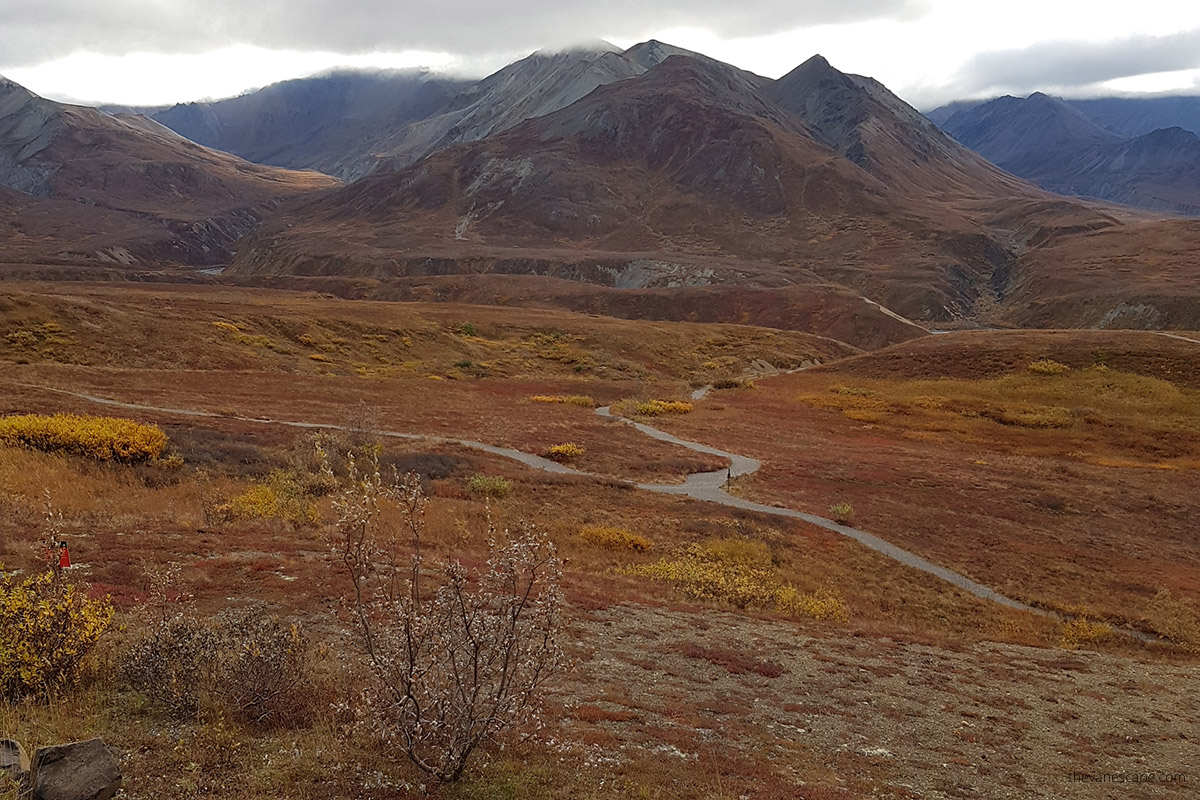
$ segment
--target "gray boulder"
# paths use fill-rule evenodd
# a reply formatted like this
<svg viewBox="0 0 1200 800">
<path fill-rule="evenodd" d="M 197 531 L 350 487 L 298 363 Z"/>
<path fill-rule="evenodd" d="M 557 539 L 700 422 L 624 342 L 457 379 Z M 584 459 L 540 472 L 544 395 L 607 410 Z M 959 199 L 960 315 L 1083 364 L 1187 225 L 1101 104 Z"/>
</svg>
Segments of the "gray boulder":
<svg viewBox="0 0 1200 800">
<path fill-rule="evenodd" d="M 0 776 L 6 776 L 13 781 L 19 784 L 23 783 L 27 778 L 30 770 L 30 763 L 28 757 L 23 748 L 18 742 L 12 740 L 4 739 L 0 741 Z"/>
<path fill-rule="evenodd" d="M 110 800 L 120 788 L 122 777 L 118 763 L 100 738 L 87 741 L 58 745 L 39 749 L 33 759 L 34 800 Z"/>
</svg>

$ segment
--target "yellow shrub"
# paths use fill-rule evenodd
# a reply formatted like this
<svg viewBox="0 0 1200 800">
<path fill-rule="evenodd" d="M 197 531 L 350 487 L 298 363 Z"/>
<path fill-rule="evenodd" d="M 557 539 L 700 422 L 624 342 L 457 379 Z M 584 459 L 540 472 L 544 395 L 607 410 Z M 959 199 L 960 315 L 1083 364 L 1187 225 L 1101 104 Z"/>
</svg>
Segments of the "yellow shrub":
<svg viewBox="0 0 1200 800">
<path fill-rule="evenodd" d="M 236 519 L 278 519 L 297 524 L 316 524 L 320 522 L 320 516 L 315 504 L 306 491 L 303 483 L 295 473 L 288 471 L 276 470 L 264 482 L 256 484 L 219 509 L 230 517 Z"/>
<path fill-rule="evenodd" d="M 1060 646 L 1069 650 L 1074 650 L 1083 645 L 1101 643 L 1111 638 L 1113 634 L 1112 628 L 1108 624 L 1091 622 L 1085 617 L 1080 617 L 1062 624 Z"/>
<path fill-rule="evenodd" d="M 709 539 L 694 549 L 706 560 L 771 569 L 772 561 L 769 547 L 763 542 L 736 536 Z"/>
<path fill-rule="evenodd" d="M 653 564 L 630 567 L 623 572 L 670 583 L 690 599 L 728 604 L 740 608 L 772 609 L 782 613 L 822 619 L 846 619 L 848 611 L 845 602 L 830 592 L 801 593 L 781 579 L 772 565 L 766 545 L 742 539 L 724 539 L 702 545 L 692 545 L 677 559 L 663 559 Z"/>
<path fill-rule="evenodd" d="M 561 462 L 566 461 L 584 454 L 585 448 L 577 444 L 569 442 L 550 446 L 546 449 L 546 457 L 552 460 Z"/>
<path fill-rule="evenodd" d="M 683 414 L 690 413 L 693 409 L 693 403 L 678 401 L 650 400 L 635 403 L 633 409 L 636 414 L 646 416 L 659 416 L 669 414 Z"/>
<path fill-rule="evenodd" d="M 848 616 L 848 608 L 844 600 L 831 592 L 821 590 L 811 593 L 800 593 L 788 585 L 776 595 L 776 607 L 778 611 L 794 616 L 801 616 L 816 619 L 829 619 L 846 620 Z"/>
<path fill-rule="evenodd" d="M 569 396 L 547 395 L 536 395 L 529 398 L 530 402 L 552 404 L 561 404 L 574 405 L 589 408 L 595 407 L 595 401 L 590 396 Z"/>
<path fill-rule="evenodd" d="M 127 419 L 66 414 L 51 415 L 31 415 L 0 417 L 0 444 L 25 447 L 46 452 L 63 452 L 101 460 L 131 463 L 156 459 L 161 455 L 168 443 L 167 435 L 156 425 L 138 423 Z"/>
<path fill-rule="evenodd" d="M 57 688 L 69 685 L 75 680 L 86 656 L 109 626 L 114 608 L 106 601 L 88 599 L 82 590 L 50 572 L 15 583 L 10 577 L 0 583 L 0 697 L 11 702 L 27 696 L 45 696 Z"/>
<path fill-rule="evenodd" d="M 1059 362 L 1049 359 L 1042 359 L 1031 363 L 1027 369 L 1034 374 L 1043 375 L 1062 375 L 1069 371 L 1069 367 Z"/>
<path fill-rule="evenodd" d="M 636 552 L 649 552 L 653 546 L 651 540 L 644 536 L 630 532 L 626 529 L 609 526 L 594 525 L 585 527 L 579 532 L 582 538 L 592 544 L 609 549 L 620 550 L 630 550 Z"/>
<path fill-rule="evenodd" d="M 1151 601 L 1147 609 L 1147 616 L 1151 629 L 1187 650 L 1200 653 L 1200 608 L 1192 598 L 1174 596 L 1168 589 L 1161 589 Z"/>
<path fill-rule="evenodd" d="M 854 510 L 851 504 L 845 501 L 840 501 L 829 508 L 830 517 L 840 524 L 847 525 L 853 521 L 854 515 Z"/>
<path fill-rule="evenodd" d="M 507 496 L 511 491 L 511 482 L 499 476 L 491 476 L 480 474 L 475 474 L 468 479 L 468 487 L 475 493 L 499 499 Z"/>
</svg>

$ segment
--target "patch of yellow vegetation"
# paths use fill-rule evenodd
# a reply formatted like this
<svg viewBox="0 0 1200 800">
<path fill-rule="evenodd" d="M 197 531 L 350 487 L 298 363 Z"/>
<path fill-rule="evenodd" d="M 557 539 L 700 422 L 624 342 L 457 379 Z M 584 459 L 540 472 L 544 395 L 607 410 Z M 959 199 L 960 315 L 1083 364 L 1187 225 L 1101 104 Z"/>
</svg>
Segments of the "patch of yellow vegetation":
<svg viewBox="0 0 1200 800">
<path fill-rule="evenodd" d="M 568 442 L 554 445 L 548 447 L 545 454 L 547 458 L 555 461 L 562 462 L 567 461 L 584 454 L 585 450 L 583 446 L 573 443 Z"/>
<path fill-rule="evenodd" d="M 529 398 L 529 402 L 549 404 L 560 404 L 573 405 L 588 408 L 595 408 L 595 402 L 593 398 L 589 396 L 575 395 L 571 396 L 551 395 L 534 395 Z"/>
<path fill-rule="evenodd" d="M 769 548 L 763 543 L 736 537 L 732 537 L 689 546 L 677 559 L 664 558 L 653 564 L 634 566 L 623 571 L 627 574 L 641 576 L 670 583 L 685 596 L 695 600 L 727 604 L 739 608 L 771 609 L 782 613 L 822 619 L 845 619 L 849 616 L 846 603 L 834 593 L 824 590 L 805 594 L 782 580 L 772 562 Z"/>
<path fill-rule="evenodd" d="M 157 459 L 168 445 L 168 436 L 156 425 L 139 423 L 128 419 L 69 414 L 43 415 L 31 414 L 0 417 L 0 444 L 24 447 L 45 452 L 74 454 L 98 460 L 130 463 Z"/>
<path fill-rule="evenodd" d="M 1085 617 L 1079 617 L 1061 625 L 1059 645 L 1064 649 L 1075 650 L 1082 646 L 1102 644 L 1113 637 L 1113 630 L 1110 625 L 1091 621 Z"/>
<path fill-rule="evenodd" d="M 1072 446 L 1078 457 L 1113 466 L 1177 465 L 1195 456 L 1200 444 L 1200 392 L 1177 387 L 1169 381 L 1101 367 L 1058 372 L 1051 365 L 985 380 L 941 379 L 937 380 L 863 379 L 851 385 L 834 385 L 824 392 L 812 392 L 796 397 L 796 401 L 812 407 L 838 412 L 851 419 L 899 428 L 906 437 L 920 440 L 937 431 L 962 438 L 984 440 L 994 437 L 995 425 L 1112 444 L 1126 450 L 1152 450 L 1158 457 L 1115 458 L 1111 464 L 1095 461 L 1086 447 Z"/>
<path fill-rule="evenodd" d="M 17 701 L 26 696 L 46 696 L 74 682 L 85 658 L 110 625 L 115 610 L 107 599 L 89 599 L 85 590 L 51 573 L 45 573 L 19 581 L 10 578 L 0 581 L 0 697 L 9 702 Z"/>
<path fill-rule="evenodd" d="M 621 406 L 622 410 L 628 409 L 637 415 L 654 417 L 659 416 L 690 413 L 694 407 L 691 402 L 652 399 L 644 401 L 622 401 Z"/>
<path fill-rule="evenodd" d="M 264 481 L 254 485 L 217 510 L 233 519 L 278 519 L 297 524 L 316 524 L 320 522 L 320 515 L 313 500 L 306 492 L 302 483 L 295 474 L 277 469 Z"/>
<path fill-rule="evenodd" d="M 633 533 L 626 529 L 612 526 L 598 525 L 590 525 L 581 529 L 580 536 L 586 541 L 594 545 L 608 549 L 619 550 L 627 550 L 635 552 L 649 552 L 654 545 L 648 537 Z"/>
</svg>

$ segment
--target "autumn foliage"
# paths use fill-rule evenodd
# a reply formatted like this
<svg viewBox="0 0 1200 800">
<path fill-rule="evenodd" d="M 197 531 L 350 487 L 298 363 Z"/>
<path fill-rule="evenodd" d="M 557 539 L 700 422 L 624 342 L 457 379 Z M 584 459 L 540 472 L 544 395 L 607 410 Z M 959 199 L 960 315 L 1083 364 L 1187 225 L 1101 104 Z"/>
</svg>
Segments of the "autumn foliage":
<svg viewBox="0 0 1200 800">
<path fill-rule="evenodd" d="M 0 698 L 10 702 L 27 697 L 46 697 L 55 690 L 74 682 L 86 657 L 110 625 L 114 610 L 107 601 L 89 599 L 84 591 L 55 571 L 16 581 L 10 577 L 0 582 Z"/>
<path fill-rule="evenodd" d="M 48 415 L 26 414 L 0 418 L 0 444 L 19 446 L 50 453 L 67 453 L 104 461 L 131 463 L 153 460 L 161 456 L 168 443 L 167 435 L 156 425 L 145 424 L 126 419 L 85 415 L 63 414 Z"/>
</svg>

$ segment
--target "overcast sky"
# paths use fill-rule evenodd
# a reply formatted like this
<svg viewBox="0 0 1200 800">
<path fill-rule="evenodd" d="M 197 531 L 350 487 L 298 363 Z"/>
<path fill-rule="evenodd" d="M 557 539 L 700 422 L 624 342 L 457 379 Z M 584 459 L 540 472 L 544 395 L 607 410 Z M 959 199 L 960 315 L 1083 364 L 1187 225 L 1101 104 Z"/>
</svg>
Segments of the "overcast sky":
<svg viewBox="0 0 1200 800">
<path fill-rule="evenodd" d="M 426 67 L 480 76 L 536 49 L 601 38 L 623 47 L 651 37 L 693 49 L 770 77 L 782 75 L 817 52 L 841 70 L 876 77 L 918 108 L 927 109 L 949 100 L 1044 91 L 1069 97 L 1150 92 L 1200 93 L 1200 3 L 1196 0 L 1005 0 L 615 0 L 581 3 L 576 0 L 437 0 L 0 0 L 0 73 L 53 99 L 149 105 L 218 97 L 343 65 L 365 67 Z"/>
</svg>

